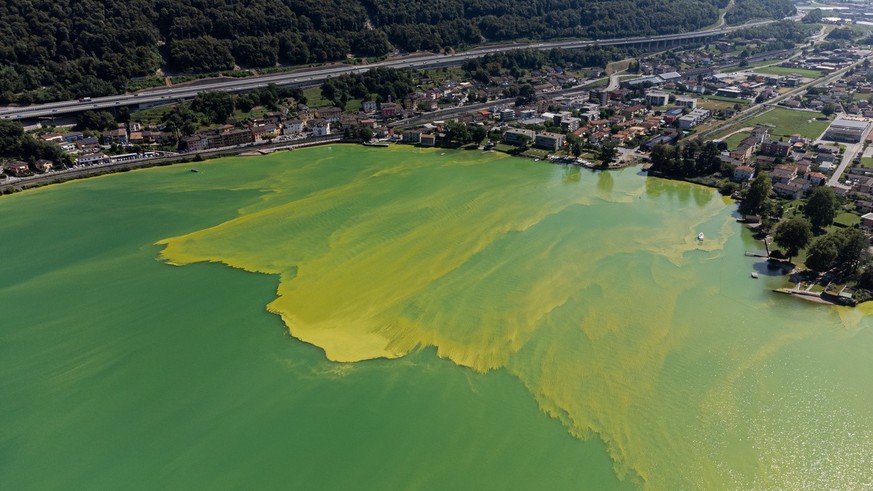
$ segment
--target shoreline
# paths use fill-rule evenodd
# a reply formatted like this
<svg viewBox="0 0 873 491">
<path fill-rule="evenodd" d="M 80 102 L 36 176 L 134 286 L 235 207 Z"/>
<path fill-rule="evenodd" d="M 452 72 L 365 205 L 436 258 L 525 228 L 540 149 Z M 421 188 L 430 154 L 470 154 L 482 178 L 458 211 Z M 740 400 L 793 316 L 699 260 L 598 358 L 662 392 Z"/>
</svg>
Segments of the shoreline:
<svg viewBox="0 0 873 491">
<path fill-rule="evenodd" d="M 282 150 L 293 150 L 298 148 L 337 143 L 360 143 L 356 141 L 344 141 L 340 135 L 335 137 L 316 140 L 302 140 L 296 143 L 283 142 L 249 146 L 238 148 L 226 148 L 154 158 L 145 160 L 130 161 L 75 169 L 68 169 L 58 172 L 37 175 L 12 182 L 0 182 L 0 197 L 24 191 L 77 180 L 109 174 L 153 167 L 196 162 L 217 158 L 233 156 L 250 156 L 265 155 Z"/>
</svg>

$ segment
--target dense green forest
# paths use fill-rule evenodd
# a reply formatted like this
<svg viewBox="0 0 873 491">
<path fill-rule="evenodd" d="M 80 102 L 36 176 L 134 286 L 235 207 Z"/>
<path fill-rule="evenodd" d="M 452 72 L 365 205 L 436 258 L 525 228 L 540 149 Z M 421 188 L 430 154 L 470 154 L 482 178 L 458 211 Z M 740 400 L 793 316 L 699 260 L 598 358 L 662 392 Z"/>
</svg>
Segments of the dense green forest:
<svg viewBox="0 0 873 491">
<path fill-rule="evenodd" d="M 725 19 L 728 24 L 735 25 L 754 19 L 782 18 L 796 14 L 796 10 L 791 0 L 735 0 L 735 7 L 726 14 Z"/>
<path fill-rule="evenodd" d="M 486 41 L 572 37 L 605 38 L 644 34 L 662 34 L 697 29 L 714 23 L 728 0 L 444 0 L 437 2 L 410 1 L 390 3 L 373 0 L 6 0 L 0 3 L 0 101 L 28 103 L 124 92 L 131 78 L 155 75 L 161 69 L 171 73 L 196 72 L 306 64 L 345 59 L 347 55 L 379 57 L 397 49 L 406 51 L 456 49 Z M 754 17 L 784 14 L 786 0 L 737 0 L 737 10 L 748 3 Z"/>
</svg>

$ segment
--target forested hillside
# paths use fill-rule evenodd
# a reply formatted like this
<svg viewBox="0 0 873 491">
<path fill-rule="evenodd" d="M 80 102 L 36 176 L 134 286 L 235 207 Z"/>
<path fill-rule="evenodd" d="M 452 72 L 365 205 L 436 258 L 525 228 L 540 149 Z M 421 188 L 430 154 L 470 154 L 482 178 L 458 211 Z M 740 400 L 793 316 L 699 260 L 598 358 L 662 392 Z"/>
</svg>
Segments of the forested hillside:
<svg viewBox="0 0 873 491">
<path fill-rule="evenodd" d="M 725 19 L 728 24 L 734 25 L 741 24 L 752 19 L 757 19 L 780 18 L 792 15 L 797 11 L 791 0 L 735 0 L 735 7 L 727 13 Z"/>
<path fill-rule="evenodd" d="M 237 66 L 252 68 L 302 64 L 344 59 L 347 55 L 380 56 L 396 48 L 405 51 L 457 48 L 488 41 L 573 37 L 604 38 L 643 34 L 672 33 L 700 28 L 713 23 L 728 0 L 460 0 L 388 2 L 372 0 L 4 0 L 0 7 L 0 103 L 54 100 L 123 92 L 131 78 L 155 74 L 159 68 L 173 73 L 227 70 Z M 777 4 L 786 0 L 736 0 L 740 3 Z"/>
</svg>

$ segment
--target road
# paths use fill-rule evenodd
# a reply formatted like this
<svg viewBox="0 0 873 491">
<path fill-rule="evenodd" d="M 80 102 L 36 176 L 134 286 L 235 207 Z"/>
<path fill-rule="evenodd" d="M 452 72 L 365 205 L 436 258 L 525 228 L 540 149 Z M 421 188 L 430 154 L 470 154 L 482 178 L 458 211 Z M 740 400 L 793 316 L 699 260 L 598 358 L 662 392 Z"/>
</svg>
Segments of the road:
<svg viewBox="0 0 873 491">
<path fill-rule="evenodd" d="M 309 70 L 228 80 L 224 79 L 202 80 L 197 85 L 155 89 L 132 94 L 98 97 L 85 101 L 65 101 L 20 107 L 0 107 L 0 119 L 34 119 L 42 117 L 51 117 L 91 110 L 101 110 L 130 105 L 165 104 L 192 98 L 203 91 L 223 91 L 232 92 L 245 91 L 265 87 L 269 84 L 302 87 L 319 85 L 325 79 L 348 73 L 362 73 L 376 67 L 409 68 L 435 68 L 458 65 L 468 60 L 494 53 L 527 48 L 541 50 L 557 48 L 570 49 L 597 46 L 612 46 L 673 41 L 706 37 L 728 33 L 735 30 L 769 24 L 777 21 L 770 20 L 754 22 L 740 26 L 722 26 L 689 33 L 655 36 L 642 36 L 604 40 L 575 40 L 483 47 L 458 54 L 414 56 L 362 66 L 347 65 L 333 66 Z"/>
<path fill-rule="evenodd" d="M 846 149 L 843 155 L 843 159 L 838 167 L 834 172 L 827 182 L 827 186 L 835 186 L 839 184 L 839 179 L 848 167 L 850 167 L 855 157 L 863 147 L 863 141 L 855 144 L 846 144 Z"/>
</svg>

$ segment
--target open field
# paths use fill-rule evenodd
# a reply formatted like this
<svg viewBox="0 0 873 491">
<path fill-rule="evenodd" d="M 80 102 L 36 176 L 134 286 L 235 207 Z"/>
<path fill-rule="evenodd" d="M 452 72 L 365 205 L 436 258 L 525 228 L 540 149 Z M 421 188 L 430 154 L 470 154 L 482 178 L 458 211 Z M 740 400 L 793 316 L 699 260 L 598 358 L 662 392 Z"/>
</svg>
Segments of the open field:
<svg viewBox="0 0 873 491">
<path fill-rule="evenodd" d="M 709 100 L 714 101 L 728 102 L 732 104 L 737 103 L 743 105 L 747 105 L 751 102 L 746 99 L 721 96 L 711 95 L 704 96 L 700 96 L 699 99 Z"/>
<path fill-rule="evenodd" d="M 828 120 L 819 120 L 815 118 L 822 116 L 818 113 L 803 111 L 797 111 L 780 108 L 775 108 L 745 122 L 744 125 L 749 126 L 760 124 L 768 126 L 772 137 L 787 136 L 791 136 L 797 134 L 807 138 L 817 138 L 823 133 L 830 123 Z"/>
<path fill-rule="evenodd" d="M 767 66 L 769 67 L 764 67 L 754 70 L 756 73 L 774 75 L 794 75 L 813 79 L 822 77 L 822 72 L 817 70 L 813 70 L 796 68 L 792 68 L 776 66 Z"/>
<path fill-rule="evenodd" d="M 709 110 L 714 111 L 725 109 L 733 108 L 735 102 L 722 101 L 711 99 L 698 98 L 697 107 Z"/>
<path fill-rule="evenodd" d="M 307 105 L 312 108 L 324 107 L 328 107 L 333 106 L 333 102 L 322 97 L 320 87 L 314 87 L 310 88 L 303 89 L 303 93 L 307 100 Z"/>
<path fill-rule="evenodd" d="M 741 132 L 733 135 L 723 141 L 728 145 L 728 150 L 733 150 L 737 148 L 742 141 L 750 135 L 750 132 Z"/>
<path fill-rule="evenodd" d="M 145 124 L 155 124 L 160 123 L 164 115 L 174 109 L 175 104 L 171 104 L 137 111 L 133 112 L 130 116 L 131 121 L 136 121 Z"/>
<path fill-rule="evenodd" d="M 843 212 L 838 214 L 834 219 L 834 223 L 840 225 L 847 227 L 853 227 L 861 222 L 861 218 L 856 214 L 847 212 Z"/>
<path fill-rule="evenodd" d="M 866 168 L 873 168 L 873 157 L 862 157 L 860 161 L 860 166 Z"/>
</svg>

